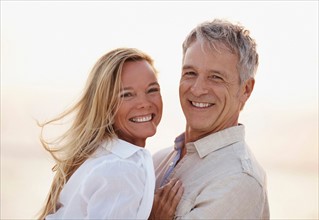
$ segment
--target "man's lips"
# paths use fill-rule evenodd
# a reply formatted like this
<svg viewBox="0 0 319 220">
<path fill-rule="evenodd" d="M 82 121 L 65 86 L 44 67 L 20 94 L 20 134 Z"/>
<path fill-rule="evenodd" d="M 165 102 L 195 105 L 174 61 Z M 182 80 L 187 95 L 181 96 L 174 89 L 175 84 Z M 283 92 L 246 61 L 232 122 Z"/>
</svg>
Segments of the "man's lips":
<svg viewBox="0 0 319 220">
<path fill-rule="evenodd" d="M 213 104 L 213 103 L 204 102 L 200 102 L 190 101 L 191 105 L 197 108 L 208 108 L 214 105 Z"/>
</svg>

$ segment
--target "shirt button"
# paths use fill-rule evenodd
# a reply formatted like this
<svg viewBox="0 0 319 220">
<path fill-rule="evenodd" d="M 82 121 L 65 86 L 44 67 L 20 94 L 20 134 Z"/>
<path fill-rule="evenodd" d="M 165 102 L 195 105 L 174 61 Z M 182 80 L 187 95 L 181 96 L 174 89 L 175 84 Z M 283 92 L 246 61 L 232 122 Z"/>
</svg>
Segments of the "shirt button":
<svg viewBox="0 0 319 220">
<path fill-rule="evenodd" d="M 173 164 L 173 160 L 169 165 L 170 167 L 173 166 L 174 162 Z"/>
</svg>

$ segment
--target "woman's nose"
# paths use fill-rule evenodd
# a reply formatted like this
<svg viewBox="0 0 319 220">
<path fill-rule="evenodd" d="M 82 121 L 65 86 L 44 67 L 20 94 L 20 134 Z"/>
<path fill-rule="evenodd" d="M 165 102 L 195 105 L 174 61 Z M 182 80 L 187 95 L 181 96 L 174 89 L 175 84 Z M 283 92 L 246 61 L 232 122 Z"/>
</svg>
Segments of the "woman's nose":
<svg viewBox="0 0 319 220">
<path fill-rule="evenodd" d="M 144 95 L 139 95 L 138 100 L 137 108 L 149 108 L 151 107 L 151 103 L 149 99 L 146 94 L 142 94 Z"/>
</svg>

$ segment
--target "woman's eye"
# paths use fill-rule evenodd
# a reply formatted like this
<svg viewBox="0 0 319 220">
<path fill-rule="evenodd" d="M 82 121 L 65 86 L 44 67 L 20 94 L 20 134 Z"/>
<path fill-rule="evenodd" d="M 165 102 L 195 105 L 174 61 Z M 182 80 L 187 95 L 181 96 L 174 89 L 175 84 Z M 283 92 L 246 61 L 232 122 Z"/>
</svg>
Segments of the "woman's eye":
<svg viewBox="0 0 319 220">
<path fill-rule="evenodd" d="M 126 92 L 124 93 L 123 93 L 119 96 L 122 98 L 126 98 L 131 97 L 134 95 L 130 92 Z"/>
</svg>

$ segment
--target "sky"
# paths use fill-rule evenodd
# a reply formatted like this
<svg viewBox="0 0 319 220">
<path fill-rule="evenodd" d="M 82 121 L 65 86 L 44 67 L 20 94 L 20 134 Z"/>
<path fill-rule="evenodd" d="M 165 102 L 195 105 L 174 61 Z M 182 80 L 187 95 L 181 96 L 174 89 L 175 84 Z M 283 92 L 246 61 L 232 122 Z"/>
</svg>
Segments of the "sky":
<svg viewBox="0 0 319 220">
<path fill-rule="evenodd" d="M 12 162 L 21 155 L 25 156 L 42 155 L 38 140 L 39 129 L 36 127 L 34 119 L 43 120 L 50 118 L 62 111 L 79 97 L 91 68 L 97 59 L 108 51 L 117 47 L 136 47 L 148 53 L 154 58 L 156 67 L 159 71 L 159 77 L 164 105 L 163 118 L 156 135 L 148 140 L 147 148 L 152 152 L 171 145 L 174 139 L 185 128 L 185 121 L 178 101 L 178 86 L 181 69 L 182 50 L 181 45 L 186 35 L 199 23 L 217 18 L 223 18 L 240 23 L 249 29 L 252 37 L 256 39 L 260 62 L 256 77 L 255 89 L 240 117 L 240 122 L 246 125 L 246 139 L 262 165 L 274 176 L 293 171 L 292 175 L 282 181 L 287 181 L 295 178 L 294 172 L 306 172 L 316 173 L 318 169 L 318 1 L 132 1 L 1 1 L 1 161 Z M 316 207 L 311 210 L 305 211 L 294 215 L 319 216 Z M 318 176 L 311 178 L 311 185 L 318 195 Z M 315 192 L 310 190 L 308 199 L 312 201 L 313 207 L 318 206 L 318 197 L 310 196 Z M 2 208 L 8 217 L 13 215 L 9 205 Z M 270 179 L 274 185 L 273 190 L 278 189 L 282 182 Z M 278 218 L 287 214 L 274 207 Z M 8 165 L 3 162 L 1 168 L 9 172 Z"/>
</svg>

